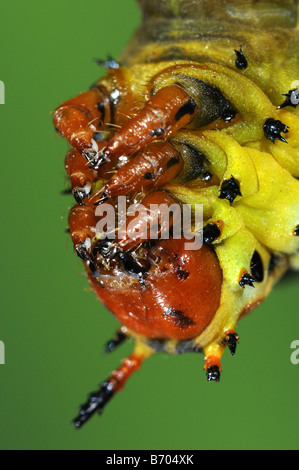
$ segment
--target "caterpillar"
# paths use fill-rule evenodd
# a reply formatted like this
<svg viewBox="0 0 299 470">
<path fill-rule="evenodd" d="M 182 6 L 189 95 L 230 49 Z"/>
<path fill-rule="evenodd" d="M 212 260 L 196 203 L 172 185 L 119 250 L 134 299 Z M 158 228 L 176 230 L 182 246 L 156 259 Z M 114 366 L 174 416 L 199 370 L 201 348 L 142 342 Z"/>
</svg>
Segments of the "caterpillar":
<svg viewBox="0 0 299 470">
<path fill-rule="evenodd" d="M 158 352 L 177 354 L 191 352 L 203 354 L 207 381 L 219 382 L 221 374 L 221 357 L 226 349 L 235 355 L 239 338 L 236 329 L 239 320 L 257 307 L 270 293 L 276 282 L 291 268 L 299 268 L 299 65 L 298 2 L 294 0 L 137 0 L 143 12 L 142 24 L 118 61 L 109 57 L 103 62 L 108 72 L 87 91 L 59 105 L 53 115 L 54 129 L 72 145 L 64 161 L 75 203 L 69 214 L 69 230 L 75 251 L 84 264 L 90 284 L 99 299 L 119 320 L 120 328 L 106 346 L 107 352 L 111 352 L 129 337 L 134 339 L 134 350 L 88 399 L 74 420 L 75 427 L 79 428 L 104 407 L 145 359 Z M 185 206 L 189 209 L 191 233 L 201 239 L 201 245 L 191 250 L 182 225 L 181 211 Z M 202 225 L 197 226 L 196 213 L 198 207 L 202 207 Z M 169 210 L 169 218 L 164 221 L 162 208 Z M 131 206 L 140 212 L 138 217 L 132 215 Z M 125 216 L 125 222 L 119 225 L 114 222 Z"/>
</svg>

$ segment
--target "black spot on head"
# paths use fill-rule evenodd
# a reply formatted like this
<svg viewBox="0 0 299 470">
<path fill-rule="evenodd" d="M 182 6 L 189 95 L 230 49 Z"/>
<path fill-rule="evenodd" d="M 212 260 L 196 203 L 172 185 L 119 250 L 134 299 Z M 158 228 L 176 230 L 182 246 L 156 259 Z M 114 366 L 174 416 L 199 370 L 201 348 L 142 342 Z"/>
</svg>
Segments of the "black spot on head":
<svg viewBox="0 0 299 470">
<path fill-rule="evenodd" d="M 285 133 L 285 134 L 289 132 L 288 129 L 289 129 L 287 125 L 283 124 L 280 120 L 276 120 L 272 118 L 270 118 L 266 120 L 266 121 L 263 128 L 264 130 L 264 134 L 267 139 L 272 141 L 274 144 L 276 140 L 278 140 L 282 142 L 287 143 L 287 141 L 283 136 L 282 138 L 281 133 Z"/>
<path fill-rule="evenodd" d="M 245 70 L 248 66 L 248 62 L 243 52 L 242 47 L 240 47 L 240 51 L 236 50 L 235 51 L 237 57 L 236 58 L 235 64 L 237 68 L 241 70 Z"/>
<path fill-rule="evenodd" d="M 230 205 L 232 205 L 237 196 L 242 196 L 242 194 L 240 190 L 240 185 L 238 181 L 233 176 L 228 180 L 224 180 L 221 186 L 221 190 L 219 198 L 222 199 L 227 199 L 230 203 Z"/>
<path fill-rule="evenodd" d="M 175 324 L 177 326 L 182 329 L 195 324 L 193 320 L 186 316 L 182 310 L 177 310 L 173 308 L 166 308 L 164 312 L 164 316 L 167 317 L 171 318 Z"/>
<path fill-rule="evenodd" d="M 175 116 L 175 121 L 179 121 L 182 117 L 188 114 L 191 115 L 193 114 L 197 106 L 193 98 L 190 98 L 178 111 Z"/>
<path fill-rule="evenodd" d="M 255 251 L 252 257 L 251 262 L 251 271 L 252 275 L 256 281 L 257 282 L 263 282 L 264 278 L 264 269 L 263 262 L 261 258 L 261 257 L 257 251 Z"/>
</svg>

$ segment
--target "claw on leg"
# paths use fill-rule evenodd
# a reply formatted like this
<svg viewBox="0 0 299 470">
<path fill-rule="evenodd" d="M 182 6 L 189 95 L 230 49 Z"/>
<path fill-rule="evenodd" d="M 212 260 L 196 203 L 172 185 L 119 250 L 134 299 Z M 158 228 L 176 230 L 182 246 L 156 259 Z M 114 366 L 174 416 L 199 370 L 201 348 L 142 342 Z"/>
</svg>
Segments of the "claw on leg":
<svg viewBox="0 0 299 470">
<path fill-rule="evenodd" d="M 112 197 L 116 197 L 120 195 L 125 195 L 133 191 L 139 191 L 146 188 L 150 189 L 159 187 L 167 183 L 179 175 L 183 168 L 184 164 L 183 160 L 179 152 L 168 142 L 156 142 L 149 145 L 143 150 L 137 154 L 127 163 L 118 170 L 109 180 L 102 192 L 97 193 L 92 197 L 98 201 L 102 199 L 103 193 L 107 196 Z"/>
<path fill-rule="evenodd" d="M 221 372 L 221 368 L 220 361 L 219 357 L 215 356 L 208 356 L 205 360 L 205 364 L 204 368 L 206 372 L 207 379 L 210 383 L 211 381 L 220 382 Z"/>
<path fill-rule="evenodd" d="M 93 136 L 98 128 L 102 127 L 105 122 L 110 119 L 110 107 L 108 98 L 97 88 L 83 93 L 63 103 L 55 110 L 53 118 L 54 125 L 59 134 L 66 138 L 73 147 L 82 152 L 92 147 Z"/>
<path fill-rule="evenodd" d="M 109 353 L 113 352 L 117 348 L 127 339 L 126 329 L 127 328 L 123 327 L 118 330 L 117 330 L 116 334 L 113 339 L 109 340 L 106 344 L 105 349 L 105 353 Z"/>
<path fill-rule="evenodd" d="M 210 383 L 211 381 L 220 382 L 222 368 L 221 370 L 221 358 L 225 349 L 225 345 L 216 343 L 212 343 L 211 345 L 204 349 L 205 357 L 205 363 L 204 368 L 206 372 L 207 379 Z"/>
<path fill-rule="evenodd" d="M 94 209 L 90 207 L 86 206 L 83 207 L 79 206 L 75 206 L 70 210 L 69 220 L 69 224 L 70 234 L 76 251 L 79 257 L 85 262 L 89 261 L 90 257 L 91 240 L 92 240 L 95 234 L 95 230 L 97 222 L 97 219 L 94 213 Z"/>
<path fill-rule="evenodd" d="M 228 330 L 226 333 L 225 341 L 230 351 L 232 356 L 234 356 L 236 352 L 238 341 L 239 343 L 239 337 L 234 330 Z"/>
<path fill-rule="evenodd" d="M 140 368 L 144 360 L 155 352 L 150 348 L 142 344 L 137 343 L 134 351 L 128 358 L 124 359 L 120 367 L 113 371 L 106 381 L 102 382 L 98 390 L 90 394 L 86 403 L 81 406 L 81 410 L 78 416 L 73 421 L 76 429 L 80 428 L 97 412 L 101 414 L 105 406 L 118 391 L 122 390 L 125 384 L 131 375 Z"/>
<path fill-rule="evenodd" d="M 91 188 L 92 183 L 97 179 L 98 175 L 97 171 L 90 169 L 87 164 L 86 160 L 77 150 L 73 149 L 67 153 L 65 161 L 65 167 L 70 178 L 72 188 L 72 192 L 75 199 L 78 204 L 83 205 L 83 200 L 90 194 Z"/>
</svg>

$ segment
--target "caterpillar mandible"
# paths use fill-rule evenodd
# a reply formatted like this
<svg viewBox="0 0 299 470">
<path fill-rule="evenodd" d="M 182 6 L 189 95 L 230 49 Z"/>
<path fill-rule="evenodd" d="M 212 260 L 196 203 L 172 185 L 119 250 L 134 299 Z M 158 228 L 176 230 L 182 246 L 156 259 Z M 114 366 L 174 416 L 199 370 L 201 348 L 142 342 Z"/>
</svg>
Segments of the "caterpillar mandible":
<svg viewBox="0 0 299 470">
<path fill-rule="evenodd" d="M 188 352 L 203 353 L 206 376 L 209 381 L 220 381 L 221 358 L 226 348 L 235 355 L 239 338 L 236 331 L 238 320 L 260 304 L 269 294 L 273 286 L 290 267 L 298 268 L 299 232 L 299 63 L 298 0 L 138 0 L 143 12 L 143 23 L 118 62 L 110 58 L 104 61 L 108 72 L 87 91 L 61 104 L 54 113 L 54 125 L 59 134 L 67 139 L 72 147 L 66 157 L 65 164 L 76 203 L 69 213 L 69 228 L 75 251 L 84 263 L 90 284 L 100 300 L 122 324 L 114 338 L 106 344 L 111 352 L 129 336 L 135 340 L 134 351 L 89 398 L 73 422 L 78 429 L 97 411 L 101 412 L 106 404 L 147 357 L 157 352 L 176 354 Z M 174 237 L 177 215 L 174 211 L 166 224 L 161 222 L 161 205 L 166 208 L 187 206 L 191 208 L 193 234 L 197 232 L 194 213 L 198 204 L 203 207 L 202 247 L 192 250 L 186 248 L 186 236 Z M 121 211 L 120 196 L 127 207 L 133 204 L 145 208 L 140 217 L 128 213 L 124 231 L 119 227 L 108 230 L 104 237 L 98 227 L 108 225 L 100 208 L 104 207 L 118 219 Z M 155 234 L 151 223 L 158 220 Z"/>
</svg>

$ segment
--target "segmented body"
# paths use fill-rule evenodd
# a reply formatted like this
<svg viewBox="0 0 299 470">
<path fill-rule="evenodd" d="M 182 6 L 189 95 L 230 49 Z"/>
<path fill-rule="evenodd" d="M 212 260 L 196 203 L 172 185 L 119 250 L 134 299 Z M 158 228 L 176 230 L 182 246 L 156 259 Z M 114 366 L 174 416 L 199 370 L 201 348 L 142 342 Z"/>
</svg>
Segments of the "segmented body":
<svg viewBox="0 0 299 470">
<path fill-rule="evenodd" d="M 123 325 L 115 340 L 109 343 L 111 350 L 128 335 L 136 340 L 136 349 L 82 408 L 81 414 L 75 421 L 78 427 L 104 405 L 145 358 L 157 351 L 172 353 L 204 352 L 208 380 L 220 381 L 220 359 L 227 346 L 234 355 L 238 338 L 235 330 L 238 319 L 260 304 L 291 264 L 296 265 L 299 246 L 299 132 L 298 90 L 299 66 L 297 16 L 297 1 L 271 1 L 139 0 L 144 12 L 143 24 L 118 64 L 107 60 L 108 72 L 90 90 L 61 105 L 54 113 L 55 128 L 75 147 L 67 154 L 66 165 L 77 204 L 70 213 L 69 226 L 76 251 L 85 264 L 91 285 L 101 301 L 113 312 Z M 203 248 L 193 251 L 186 250 L 184 238 L 152 241 L 150 223 L 154 215 L 150 205 L 163 203 L 169 206 L 175 203 L 203 206 Z M 94 229 L 101 218 L 97 209 L 105 202 L 119 212 L 117 198 L 125 195 L 127 203 L 142 202 L 148 212 L 143 216 L 148 240 L 117 235 L 113 240 L 99 240 Z"/>
</svg>

